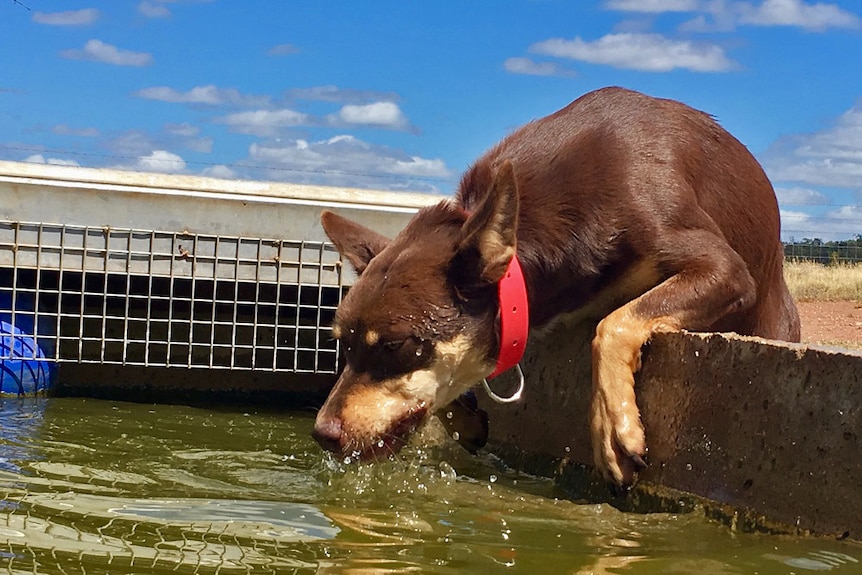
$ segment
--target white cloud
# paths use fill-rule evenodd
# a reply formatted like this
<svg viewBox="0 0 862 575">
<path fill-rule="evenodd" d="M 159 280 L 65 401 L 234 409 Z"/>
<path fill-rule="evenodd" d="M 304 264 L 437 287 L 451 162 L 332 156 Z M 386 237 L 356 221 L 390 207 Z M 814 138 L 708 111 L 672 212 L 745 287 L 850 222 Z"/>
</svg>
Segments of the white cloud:
<svg viewBox="0 0 862 575">
<path fill-rule="evenodd" d="M 96 128 L 91 127 L 89 128 L 73 128 L 65 124 L 60 124 L 52 127 L 52 132 L 57 135 L 84 137 L 96 137 L 100 136 L 100 131 Z"/>
<path fill-rule="evenodd" d="M 193 125 L 189 123 L 186 122 L 178 124 L 165 124 L 165 130 L 166 132 L 173 135 L 185 137 L 193 137 L 198 135 L 200 131 L 199 127 Z"/>
<path fill-rule="evenodd" d="M 171 16 L 171 10 L 164 4 L 174 4 L 183 0 L 142 0 L 138 6 L 138 12 L 142 15 L 148 18 L 165 18 Z M 208 3 L 213 0 L 186 0 L 186 3 Z"/>
<path fill-rule="evenodd" d="M 288 90 L 285 94 L 285 98 L 289 101 L 299 100 L 320 101 L 325 102 L 359 104 L 383 101 L 395 102 L 399 99 L 396 93 L 365 90 L 345 89 L 331 86 L 318 86 L 307 88 L 299 88 Z"/>
<path fill-rule="evenodd" d="M 737 25 L 736 14 L 731 11 L 725 10 L 716 10 L 706 14 L 702 14 L 680 25 L 678 31 L 684 33 L 701 33 L 730 32 L 736 29 Z"/>
<path fill-rule="evenodd" d="M 858 186 L 862 179 L 862 165 L 857 162 L 835 161 L 829 158 L 821 159 L 807 159 L 803 157 L 795 159 L 788 158 L 785 165 L 767 167 L 772 179 L 778 181 L 800 182 L 818 186 L 828 186 L 852 188 Z"/>
<path fill-rule="evenodd" d="M 173 149 L 191 150 L 200 153 L 211 153 L 214 141 L 211 137 L 202 137 L 196 128 L 187 124 L 165 124 L 160 132 L 153 134 L 140 130 L 128 130 L 112 137 L 104 143 L 112 155 L 125 158 L 135 158 L 148 155 L 154 150 Z"/>
<path fill-rule="evenodd" d="M 830 28 L 862 28 L 862 19 L 855 14 L 843 9 L 835 3 L 816 2 L 810 3 L 803 0 L 763 0 L 759 2 L 720 0 L 608 0 L 604 3 L 606 8 L 619 11 L 657 14 L 671 12 L 685 12 L 698 13 L 694 18 L 680 26 L 681 32 L 709 32 L 733 30 L 737 25 L 772 26 L 786 26 L 797 27 L 812 31 L 823 31 Z"/>
<path fill-rule="evenodd" d="M 299 53 L 300 49 L 294 45 L 289 43 L 284 43 L 273 46 L 267 50 L 267 54 L 271 56 L 280 56 L 293 55 Z"/>
<path fill-rule="evenodd" d="M 179 155 L 163 150 L 155 150 L 147 155 L 138 157 L 136 162 L 130 168 L 149 172 L 168 173 L 180 173 L 185 171 L 186 167 L 186 162 Z"/>
<path fill-rule="evenodd" d="M 121 50 L 114 46 L 95 39 L 90 39 L 85 45 L 83 49 L 75 49 L 65 50 L 61 52 L 61 56 L 68 59 L 96 61 L 115 65 L 140 67 L 151 65 L 154 61 L 151 55 L 147 53 Z"/>
<path fill-rule="evenodd" d="M 846 205 L 808 187 L 841 188 L 862 192 L 862 100 L 857 105 L 843 113 L 826 127 L 818 132 L 788 135 L 777 140 L 761 157 L 765 169 L 774 182 L 793 183 L 787 186 L 777 185 L 776 192 L 782 207 L 795 206 L 799 208 L 782 215 L 784 237 L 816 237 L 825 240 L 840 240 L 862 233 L 862 208 L 857 205 Z M 821 213 L 816 206 L 826 206 L 829 210 Z M 812 206 L 810 213 L 803 213 L 804 206 Z"/>
<path fill-rule="evenodd" d="M 84 9 L 49 13 L 39 12 L 35 12 L 32 17 L 33 21 L 40 24 L 59 26 L 80 26 L 92 24 L 98 20 L 100 15 L 99 10 L 92 8 Z"/>
<path fill-rule="evenodd" d="M 862 21 L 858 16 L 842 9 L 834 4 L 821 3 L 809 4 L 799 0 L 764 0 L 760 5 L 756 6 L 746 2 L 735 3 L 739 13 L 739 23 L 763 26 L 791 26 L 820 31 L 830 28 L 859 28 Z"/>
<path fill-rule="evenodd" d="M 210 166 L 202 170 L 201 175 L 217 178 L 226 179 L 236 179 L 237 175 L 235 171 L 229 167 L 221 164 L 218 165 Z"/>
<path fill-rule="evenodd" d="M 814 133 L 789 135 L 778 139 L 762 156 L 764 166 L 772 181 L 796 182 L 810 185 L 855 188 L 862 188 L 862 101 L 839 116 L 829 127 Z"/>
<path fill-rule="evenodd" d="M 389 165 L 391 173 L 407 176 L 434 178 L 440 178 L 447 177 L 450 173 L 446 166 L 444 161 L 439 159 L 425 159 L 418 156 L 412 156 L 408 159 L 398 159 Z"/>
<path fill-rule="evenodd" d="M 829 197 L 818 191 L 809 188 L 799 187 L 792 187 L 788 188 L 782 187 L 776 187 L 775 191 L 779 204 L 783 206 L 809 206 L 826 205 L 830 203 Z"/>
<path fill-rule="evenodd" d="M 269 103 L 269 97 L 242 94 L 238 90 L 230 88 L 220 88 L 214 85 L 195 86 L 186 92 L 182 92 L 166 86 L 159 86 L 141 89 L 133 94 L 137 97 L 173 103 L 179 103 L 216 106 L 221 105 L 246 106 L 263 106 Z"/>
<path fill-rule="evenodd" d="M 782 240 L 786 241 L 791 238 L 800 239 L 807 236 L 812 226 L 810 214 L 799 211 L 788 210 L 780 209 L 781 232 Z"/>
<path fill-rule="evenodd" d="M 723 72 L 734 68 L 736 64 L 725 55 L 724 51 L 720 46 L 712 44 L 700 44 L 687 41 L 673 40 L 658 34 L 619 33 L 607 35 L 593 42 L 586 41 L 578 37 L 572 40 L 556 38 L 537 43 L 530 47 L 530 52 L 627 69 L 654 72 L 665 72 L 677 69 L 686 69 L 698 72 Z"/>
<path fill-rule="evenodd" d="M 200 128 L 187 122 L 177 124 L 168 123 L 163 126 L 163 132 L 164 136 L 159 138 L 159 142 L 155 144 L 150 144 L 152 148 L 165 147 L 176 148 L 180 147 L 201 153 L 211 153 L 214 142 L 213 138 L 200 136 Z"/>
<path fill-rule="evenodd" d="M 166 6 L 159 3 L 147 1 L 143 1 L 138 6 L 138 12 L 148 18 L 166 18 L 172 15 L 170 11 Z"/>
<path fill-rule="evenodd" d="M 675 12 L 688 12 L 697 10 L 701 4 L 700 0 L 606 0 L 605 7 L 610 10 L 652 13 Z"/>
<path fill-rule="evenodd" d="M 113 156 L 137 158 L 136 157 L 147 154 L 154 149 L 161 147 L 155 143 L 149 134 L 141 130 L 128 130 L 110 138 L 105 142 L 105 146 Z"/>
<path fill-rule="evenodd" d="M 80 165 L 77 161 L 55 158 L 47 158 L 40 154 L 35 154 L 27 157 L 22 161 L 28 163 L 45 164 L 63 166 L 78 166 Z"/>
<path fill-rule="evenodd" d="M 337 115 L 337 119 L 344 124 L 358 126 L 369 126 L 397 130 L 408 128 L 409 123 L 398 105 L 393 102 L 376 102 L 368 104 L 350 104 L 343 106 Z"/>
<path fill-rule="evenodd" d="M 797 211 L 781 211 L 782 233 L 782 239 L 818 238 L 826 241 L 830 241 L 847 239 L 862 233 L 862 208 L 855 205 L 847 205 L 820 215 L 814 215 Z"/>
<path fill-rule="evenodd" d="M 302 139 L 281 142 L 255 143 L 250 146 L 248 164 L 254 167 L 249 176 L 264 179 L 287 180 L 294 182 L 383 189 L 405 189 L 423 191 L 440 192 L 434 180 L 446 180 L 452 177 L 452 173 L 441 159 L 431 159 L 408 155 L 401 151 L 384 146 L 369 144 L 350 135 L 340 135 L 324 140 L 310 142 Z"/>
<path fill-rule="evenodd" d="M 289 109 L 279 109 L 273 110 L 259 109 L 233 113 L 216 119 L 216 122 L 227 125 L 230 129 L 238 133 L 262 136 L 277 136 L 283 129 L 312 124 L 314 118 L 306 114 Z"/>
<path fill-rule="evenodd" d="M 570 77 L 576 74 L 571 70 L 552 62 L 537 62 L 529 58 L 523 57 L 513 57 L 507 59 L 504 63 L 504 69 L 508 72 L 515 74 L 542 76 L 549 76 Z"/>
</svg>

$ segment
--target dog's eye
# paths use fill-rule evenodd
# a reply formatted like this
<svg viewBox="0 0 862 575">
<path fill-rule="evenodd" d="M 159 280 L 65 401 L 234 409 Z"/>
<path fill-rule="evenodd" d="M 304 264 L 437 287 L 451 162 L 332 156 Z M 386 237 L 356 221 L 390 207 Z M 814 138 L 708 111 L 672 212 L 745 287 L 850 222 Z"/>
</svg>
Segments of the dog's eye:
<svg viewBox="0 0 862 575">
<path fill-rule="evenodd" d="M 404 344 L 405 340 L 390 340 L 392 341 L 387 341 L 382 344 L 385 349 L 393 351 L 401 348 Z"/>
</svg>

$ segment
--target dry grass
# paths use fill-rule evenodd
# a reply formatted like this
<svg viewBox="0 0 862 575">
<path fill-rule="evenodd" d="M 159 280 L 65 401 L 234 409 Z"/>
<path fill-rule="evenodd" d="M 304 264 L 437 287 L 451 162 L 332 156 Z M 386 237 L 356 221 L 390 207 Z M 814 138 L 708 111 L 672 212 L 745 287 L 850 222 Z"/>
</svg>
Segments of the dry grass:
<svg viewBox="0 0 862 575">
<path fill-rule="evenodd" d="M 803 261 L 787 261 L 784 267 L 784 275 L 791 293 L 796 301 L 862 301 L 862 264 L 834 264 L 826 265 Z"/>
</svg>

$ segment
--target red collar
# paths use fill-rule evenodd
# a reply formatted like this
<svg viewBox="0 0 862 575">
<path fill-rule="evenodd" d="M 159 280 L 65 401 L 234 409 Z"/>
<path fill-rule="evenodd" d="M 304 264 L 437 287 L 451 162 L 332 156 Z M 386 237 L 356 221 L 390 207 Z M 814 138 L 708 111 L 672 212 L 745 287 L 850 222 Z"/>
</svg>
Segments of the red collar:
<svg viewBox="0 0 862 575">
<path fill-rule="evenodd" d="M 527 293 L 523 273 L 517 256 L 513 256 L 506 273 L 499 282 L 498 288 L 500 311 L 500 349 L 495 370 L 487 379 L 491 379 L 516 366 L 523 356 L 527 341 L 529 326 L 529 313 Z"/>
</svg>

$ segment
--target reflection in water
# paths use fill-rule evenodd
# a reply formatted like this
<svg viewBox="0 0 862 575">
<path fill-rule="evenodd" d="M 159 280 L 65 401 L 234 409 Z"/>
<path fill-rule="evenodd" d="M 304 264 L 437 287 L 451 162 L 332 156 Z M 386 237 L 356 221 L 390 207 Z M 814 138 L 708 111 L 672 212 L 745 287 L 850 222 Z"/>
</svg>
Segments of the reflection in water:
<svg viewBox="0 0 862 575">
<path fill-rule="evenodd" d="M 855 545 L 827 541 L 734 534 L 695 515 L 639 515 L 623 513 L 605 505 L 586 505 L 558 499 L 550 482 L 510 472 L 492 457 L 474 457 L 454 446 L 408 450 L 402 460 L 366 466 L 346 466 L 321 453 L 308 436 L 313 422 L 309 414 L 246 413 L 171 406 L 151 406 L 87 400 L 29 399 L 0 402 L 0 573 L 509 573 L 636 574 L 701 573 L 709 575 L 751 573 L 763 575 L 814 572 L 859 573 L 861 552 Z"/>
<path fill-rule="evenodd" d="M 43 425 L 43 407 L 45 403 L 44 399 L 30 398 L 12 398 L 0 396 L 0 470 L 16 472 L 21 470 L 12 462 L 33 459 L 35 455 L 29 447 L 30 440 L 36 435 Z"/>
</svg>

